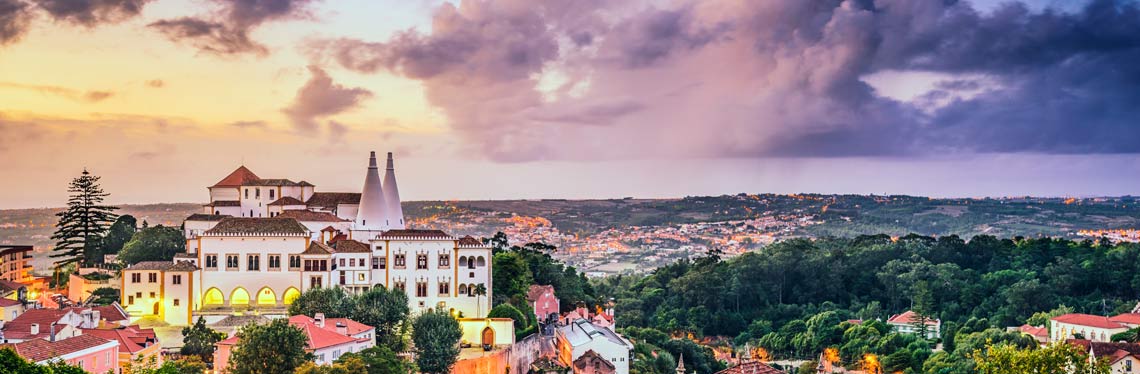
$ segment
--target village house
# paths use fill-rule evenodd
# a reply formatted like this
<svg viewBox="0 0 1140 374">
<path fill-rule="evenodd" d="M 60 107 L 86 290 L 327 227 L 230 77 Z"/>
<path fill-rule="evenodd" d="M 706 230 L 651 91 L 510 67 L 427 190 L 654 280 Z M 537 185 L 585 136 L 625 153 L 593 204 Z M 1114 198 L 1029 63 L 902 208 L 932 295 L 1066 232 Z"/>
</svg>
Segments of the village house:
<svg viewBox="0 0 1140 374">
<path fill-rule="evenodd" d="M 1051 341 L 1063 341 L 1074 338 L 1085 339 L 1096 342 L 1110 342 L 1112 335 L 1140 326 L 1140 314 L 1127 313 L 1111 317 L 1074 313 L 1054 317 L 1050 321 Z"/>
<path fill-rule="evenodd" d="M 593 368 L 597 358 L 601 358 L 613 365 L 615 374 L 628 374 L 633 346 L 631 342 L 610 329 L 597 326 L 585 319 L 577 319 L 559 328 L 555 332 L 556 349 L 560 360 L 565 364 L 574 368 L 577 374 L 579 366 Z M 586 355 L 591 351 L 593 355 Z"/>
<path fill-rule="evenodd" d="M 560 312 L 559 300 L 555 295 L 555 291 L 553 285 L 531 285 L 528 290 L 527 295 L 527 302 L 530 303 L 536 317 L 536 320 L 544 323 L 553 317 L 555 320 Z"/>
<path fill-rule="evenodd" d="M 106 328 L 126 325 L 128 318 L 126 314 L 116 303 L 108 306 L 86 307 L 73 307 L 61 309 L 34 309 L 28 310 L 14 319 L 4 324 L 0 331 L 0 338 L 6 343 L 14 343 L 36 339 L 51 339 L 53 335 L 57 338 L 64 338 L 82 335 L 82 329 Z"/>
<path fill-rule="evenodd" d="M 305 350 L 313 354 L 315 363 L 319 365 L 330 364 L 345 353 L 354 353 L 375 346 L 375 328 L 346 318 L 327 318 L 319 312 L 315 317 L 311 317 L 300 315 L 289 317 L 289 324 L 302 330 L 306 336 L 306 343 Z M 217 372 L 224 372 L 229 365 L 229 359 L 233 348 L 239 340 L 237 334 L 217 343 L 214 355 L 214 364 Z"/>
<path fill-rule="evenodd" d="M 1136 371 L 1140 371 L 1140 353 L 1140 344 L 1115 342 L 1097 342 L 1084 339 L 1070 339 L 1066 342 L 1083 348 L 1089 353 L 1089 359 L 1094 360 L 1103 359 L 1107 360 L 1111 368 L 1110 373 L 1132 373 Z"/>
<path fill-rule="evenodd" d="M 12 349 L 20 356 L 40 365 L 44 365 L 57 360 L 79 367 L 90 373 L 99 373 L 118 372 L 119 342 L 88 335 L 79 335 L 72 337 L 57 339 L 49 339 L 37 338 L 14 343 L 8 343 L 0 344 L 0 349 Z"/>
<path fill-rule="evenodd" d="M 886 323 L 900 333 L 907 334 L 919 334 L 918 321 L 919 315 L 913 311 L 906 311 L 904 313 L 890 316 Z M 931 318 L 924 322 L 926 329 L 926 339 L 938 339 L 940 336 L 941 321 L 937 319 Z"/>
</svg>

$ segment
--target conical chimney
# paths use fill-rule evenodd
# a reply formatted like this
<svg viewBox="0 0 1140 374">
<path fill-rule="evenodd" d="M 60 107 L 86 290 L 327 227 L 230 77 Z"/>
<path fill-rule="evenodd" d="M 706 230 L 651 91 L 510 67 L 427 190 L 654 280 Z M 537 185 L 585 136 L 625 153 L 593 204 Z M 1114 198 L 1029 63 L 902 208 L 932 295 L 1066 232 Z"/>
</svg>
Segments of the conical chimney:
<svg viewBox="0 0 1140 374">
<path fill-rule="evenodd" d="M 358 208 L 357 218 L 355 222 L 357 230 L 380 230 L 385 229 L 385 215 L 386 209 L 385 198 L 379 175 L 377 162 L 375 152 L 370 153 L 369 164 Z"/>
<path fill-rule="evenodd" d="M 383 189 L 385 196 L 386 208 L 387 229 L 405 229 L 405 224 L 394 169 L 393 153 L 388 151 L 387 158 L 387 166 L 383 185 Z"/>
</svg>

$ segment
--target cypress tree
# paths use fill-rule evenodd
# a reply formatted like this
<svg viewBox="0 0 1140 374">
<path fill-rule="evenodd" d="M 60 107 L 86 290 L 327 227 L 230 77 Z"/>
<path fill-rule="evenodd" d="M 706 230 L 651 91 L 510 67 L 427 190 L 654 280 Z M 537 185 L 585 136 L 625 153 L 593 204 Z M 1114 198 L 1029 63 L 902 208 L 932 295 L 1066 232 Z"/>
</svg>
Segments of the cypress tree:
<svg viewBox="0 0 1140 374">
<path fill-rule="evenodd" d="M 56 240 L 55 251 L 50 257 L 60 259 L 55 262 L 57 268 L 82 261 L 88 265 L 96 262 L 87 256 L 101 253 L 96 247 L 100 245 L 104 234 L 117 217 L 113 212 L 119 208 L 103 204 L 104 198 L 110 195 L 103 191 L 99 183 L 100 177 L 93 175 L 85 169 L 81 176 L 72 180 L 68 189 L 70 196 L 66 210 L 56 214 L 59 218 L 55 232 L 51 238 Z"/>
</svg>

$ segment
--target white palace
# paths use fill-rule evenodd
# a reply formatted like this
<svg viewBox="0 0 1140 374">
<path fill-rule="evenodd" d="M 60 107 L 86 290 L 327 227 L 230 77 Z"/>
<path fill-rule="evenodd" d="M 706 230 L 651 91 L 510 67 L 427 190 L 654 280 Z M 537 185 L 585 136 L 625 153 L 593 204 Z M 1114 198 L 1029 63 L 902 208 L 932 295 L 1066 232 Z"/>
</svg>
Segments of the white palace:
<svg viewBox="0 0 1140 374">
<path fill-rule="evenodd" d="M 386 173 L 381 183 L 375 152 L 371 153 L 361 193 L 316 192 L 313 183 L 261 178 L 242 166 L 209 188 L 210 202 L 184 222 L 187 251 L 170 262 L 141 262 L 124 270 L 121 303 L 132 318 L 155 316 L 174 326 L 193 324 L 197 314 L 216 316 L 258 310 L 281 310 L 309 288 L 338 286 L 357 294 L 377 285 L 406 291 L 412 312 L 438 307 L 469 318 L 485 317 L 491 296 L 491 249 L 470 236 L 459 238 L 438 230 L 406 229 L 395 175 L 392 154 L 388 153 Z M 476 295 L 480 285 L 487 294 Z"/>
</svg>

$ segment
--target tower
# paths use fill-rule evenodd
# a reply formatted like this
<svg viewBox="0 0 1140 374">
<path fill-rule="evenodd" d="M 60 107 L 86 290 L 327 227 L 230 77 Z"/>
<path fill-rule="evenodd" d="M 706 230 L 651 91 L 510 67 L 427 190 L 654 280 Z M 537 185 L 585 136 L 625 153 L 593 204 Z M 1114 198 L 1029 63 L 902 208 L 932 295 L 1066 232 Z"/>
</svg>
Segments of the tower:
<svg viewBox="0 0 1140 374">
<path fill-rule="evenodd" d="M 383 188 L 381 184 L 375 152 L 370 153 L 369 165 L 360 199 L 359 206 L 355 223 L 358 230 L 380 230 L 387 229 L 387 225 L 385 225 L 386 207 Z"/>
<path fill-rule="evenodd" d="M 387 221 L 385 225 L 387 229 L 405 229 L 405 224 L 394 169 L 393 152 L 387 152 L 387 165 L 383 185 L 384 199 L 386 203 L 385 217 Z"/>
<path fill-rule="evenodd" d="M 676 373 L 679 374 L 684 374 L 687 372 L 686 371 L 683 360 L 683 351 L 679 356 L 678 362 L 678 366 L 676 368 Z"/>
</svg>

